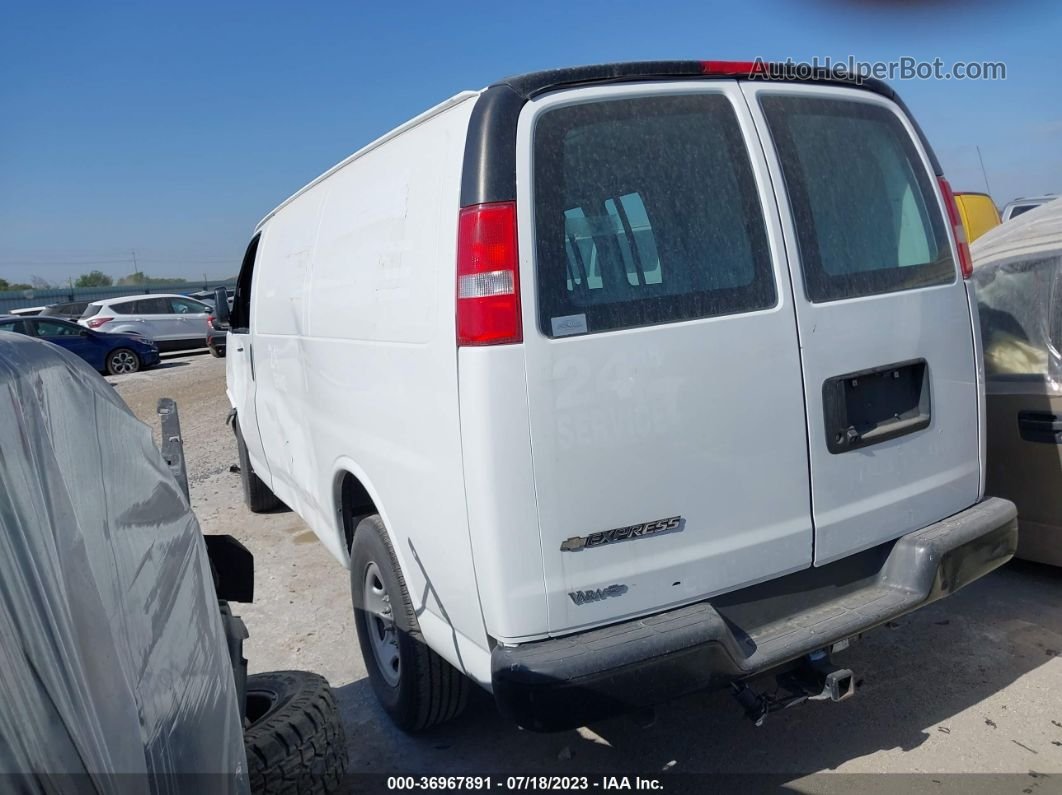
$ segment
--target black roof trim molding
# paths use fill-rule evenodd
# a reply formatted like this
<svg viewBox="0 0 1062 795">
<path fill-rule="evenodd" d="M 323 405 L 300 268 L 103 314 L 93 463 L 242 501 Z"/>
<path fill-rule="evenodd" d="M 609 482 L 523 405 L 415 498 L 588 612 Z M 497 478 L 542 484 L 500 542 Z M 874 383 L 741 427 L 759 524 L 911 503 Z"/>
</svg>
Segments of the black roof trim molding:
<svg viewBox="0 0 1062 795">
<path fill-rule="evenodd" d="M 510 77 L 490 85 L 480 96 L 472 112 L 465 148 L 461 192 L 461 206 L 516 200 L 515 153 L 517 124 L 522 107 L 527 101 L 547 92 L 582 85 L 685 79 L 744 79 L 798 83 L 828 83 L 862 88 L 883 96 L 897 104 L 910 120 L 927 154 L 935 174 L 942 175 L 941 166 L 920 127 L 894 90 L 885 82 L 872 78 L 862 78 L 841 72 L 757 61 L 756 69 L 744 74 L 740 71 L 712 72 L 712 61 L 647 61 L 579 66 L 533 72 Z"/>
</svg>

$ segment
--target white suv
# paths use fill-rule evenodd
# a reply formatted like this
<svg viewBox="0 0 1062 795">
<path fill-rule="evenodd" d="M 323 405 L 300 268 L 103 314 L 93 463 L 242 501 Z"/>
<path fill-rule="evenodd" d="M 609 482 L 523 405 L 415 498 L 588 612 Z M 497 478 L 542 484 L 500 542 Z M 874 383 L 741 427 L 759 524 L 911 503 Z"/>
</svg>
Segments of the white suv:
<svg viewBox="0 0 1062 795">
<path fill-rule="evenodd" d="M 171 294 L 144 294 L 102 300 L 90 303 L 78 321 L 81 325 L 103 332 L 128 333 L 137 334 L 155 342 L 161 352 L 205 347 L 209 318 L 214 310 L 208 304 L 181 295 Z"/>
<path fill-rule="evenodd" d="M 257 227 L 242 264 L 228 338 L 227 376 L 247 501 L 253 511 L 290 505 L 349 569 L 357 629 L 373 690 L 401 727 L 419 730 L 459 712 L 470 680 L 491 691 L 502 712 L 529 729 L 557 729 L 709 687 L 736 686 L 752 715 L 790 703 L 746 690 L 748 677 L 782 669 L 810 695 L 843 699 L 857 680 L 828 660 L 858 634 L 949 594 L 1010 559 L 1018 537 L 1013 503 L 984 497 L 984 398 L 970 260 L 953 197 L 932 151 L 897 96 L 884 84 L 818 74 L 813 80 L 750 63 L 659 62 L 585 67 L 527 74 L 453 97 L 356 153 L 280 205 Z"/>
<path fill-rule="evenodd" d="M 1053 195 L 1046 195 L 1038 197 L 1019 198 L 1012 201 L 1007 204 L 1004 209 L 1001 216 L 1001 222 L 1005 222 L 1017 217 L 1042 205 L 1055 200 L 1058 197 Z"/>
</svg>

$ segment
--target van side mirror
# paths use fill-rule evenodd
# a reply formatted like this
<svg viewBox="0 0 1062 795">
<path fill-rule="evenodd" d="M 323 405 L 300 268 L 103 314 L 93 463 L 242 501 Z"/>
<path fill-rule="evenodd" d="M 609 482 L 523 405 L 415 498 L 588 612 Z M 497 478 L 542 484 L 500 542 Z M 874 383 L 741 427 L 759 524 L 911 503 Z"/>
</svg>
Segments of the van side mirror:
<svg viewBox="0 0 1062 795">
<path fill-rule="evenodd" d="M 230 321 L 230 315 L 227 292 L 225 287 L 217 287 L 214 292 L 215 305 L 214 312 L 215 317 L 221 322 L 228 325 Z"/>
</svg>

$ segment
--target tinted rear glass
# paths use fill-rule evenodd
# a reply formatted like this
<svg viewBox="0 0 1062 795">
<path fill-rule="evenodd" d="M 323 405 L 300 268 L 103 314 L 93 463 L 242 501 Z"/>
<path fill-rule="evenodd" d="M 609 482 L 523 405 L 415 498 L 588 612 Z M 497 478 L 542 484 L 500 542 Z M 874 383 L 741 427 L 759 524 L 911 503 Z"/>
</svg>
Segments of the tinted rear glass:
<svg viewBox="0 0 1062 795">
<path fill-rule="evenodd" d="M 171 314 L 172 311 L 169 299 L 163 298 L 150 298 L 131 302 L 125 305 L 129 309 L 129 313 L 143 315 Z"/>
<path fill-rule="evenodd" d="M 865 102 L 786 95 L 763 95 L 760 99 L 779 157 L 796 228 L 807 296 L 811 301 L 822 302 L 948 283 L 956 278 L 947 229 L 938 206 L 933 182 L 900 119 L 886 107 Z"/>
<path fill-rule="evenodd" d="M 1020 205 L 1016 206 L 1012 209 L 1010 217 L 1013 218 L 1025 213 L 1035 208 L 1039 205 Z"/>
<path fill-rule="evenodd" d="M 89 318 L 99 313 L 102 308 L 100 305 L 89 304 L 91 305 L 86 306 L 82 315 L 81 314 L 81 318 Z"/>
<path fill-rule="evenodd" d="M 537 122 L 534 141 L 534 175 L 540 328 L 547 336 L 639 326 L 762 309 L 775 305 L 776 293 L 764 222 L 746 146 L 730 101 L 721 95 L 688 95 L 584 103 L 545 112 Z"/>
</svg>

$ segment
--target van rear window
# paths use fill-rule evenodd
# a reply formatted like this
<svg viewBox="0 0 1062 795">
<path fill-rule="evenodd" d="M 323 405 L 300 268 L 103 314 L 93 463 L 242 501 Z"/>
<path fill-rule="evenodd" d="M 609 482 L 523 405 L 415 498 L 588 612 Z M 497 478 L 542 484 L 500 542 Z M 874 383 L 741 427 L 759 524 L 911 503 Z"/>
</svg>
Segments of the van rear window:
<svg viewBox="0 0 1062 795">
<path fill-rule="evenodd" d="M 730 101 L 722 95 L 700 94 L 583 103 L 547 111 L 537 121 L 534 140 L 534 179 L 540 328 L 548 336 L 602 331 L 763 309 L 775 305 L 776 292 L 764 222 L 746 145 Z"/>
<path fill-rule="evenodd" d="M 910 137 L 897 116 L 886 107 L 865 102 L 790 95 L 764 95 L 759 98 L 777 150 L 796 229 L 806 292 L 810 301 L 823 302 L 949 283 L 956 277 L 947 229 L 938 205 L 933 183 Z"/>
</svg>

